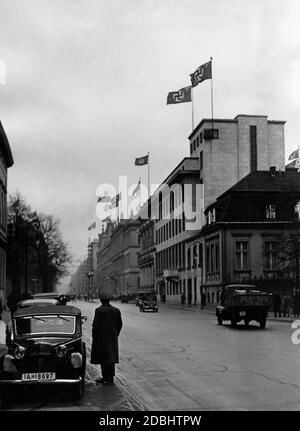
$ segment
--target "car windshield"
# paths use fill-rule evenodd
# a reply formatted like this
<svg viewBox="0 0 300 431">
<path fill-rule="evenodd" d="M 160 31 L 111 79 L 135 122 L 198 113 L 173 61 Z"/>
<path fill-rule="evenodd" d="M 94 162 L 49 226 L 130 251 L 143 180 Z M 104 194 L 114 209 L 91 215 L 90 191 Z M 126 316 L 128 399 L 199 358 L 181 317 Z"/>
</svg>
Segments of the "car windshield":
<svg viewBox="0 0 300 431">
<path fill-rule="evenodd" d="M 26 316 L 19 318 L 15 319 L 15 325 L 16 335 L 19 336 L 26 335 L 45 334 L 49 333 L 54 334 L 74 334 L 75 330 L 75 316 L 45 315 L 39 315 L 37 316 Z"/>
</svg>

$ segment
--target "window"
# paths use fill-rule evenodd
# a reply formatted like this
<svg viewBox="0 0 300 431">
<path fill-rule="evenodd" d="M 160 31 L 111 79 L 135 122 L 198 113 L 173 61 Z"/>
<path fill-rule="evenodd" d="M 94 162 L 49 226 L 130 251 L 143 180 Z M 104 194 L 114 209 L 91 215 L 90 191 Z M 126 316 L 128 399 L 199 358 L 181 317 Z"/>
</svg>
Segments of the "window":
<svg viewBox="0 0 300 431">
<path fill-rule="evenodd" d="M 211 129 L 204 129 L 204 140 L 219 139 L 219 131 L 218 129 L 214 129 L 210 128 Z"/>
<path fill-rule="evenodd" d="M 187 269 L 191 269 L 191 250 L 192 249 L 188 248 L 187 253 Z"/>
<path fill-rule="evenodd" d="M 275 241 L 265 241 L 264 246 L 264 269 L 267 270 L 273 270 L 277 268 L 277 244 L 279 244 Z"/>
<path fill-rule="evenodd" d="M 250 166 L 251 172 L 256 171 L 257 169 L 257 133 L 256 126 L 250 126 Z"/>
<path fill-rule="evenodd" d="M 268 219 L 272 219 L 276 218 L 276 209 L 275 205 L 269 204 L 267 205 L 266 206 L 266 218 Z"/>
<path fill-rule="evenodd" d="M 248 241 L 236 241 L 236 269 L 239 270 L 248 270 L 249 268 L 249 264 Z"/>
<path fill-rule="evenodd" d="M 200 135 L 200 143 L 204 142 L 203 141 L 203 132 L 201 132 Z"/>
<path fill-rule="evenodd" d="M 198 257 L 198 267 L 202 267 L 203 257 L 203 245 L 201 244 L 199 244 Z"/>
<path fill-rule="evenodd" d="M 298 202 L 295 206 L 295 215 L 297 220 L 300 221 L 300 202 Z"/>
<path fill-rule="evenodd" d="M 199 164 L 200 162 L 200 170 L 204 169 L 203 168 L 203 151 L 200 151 L 199 160 L 200 158 Z"/>
</svg>

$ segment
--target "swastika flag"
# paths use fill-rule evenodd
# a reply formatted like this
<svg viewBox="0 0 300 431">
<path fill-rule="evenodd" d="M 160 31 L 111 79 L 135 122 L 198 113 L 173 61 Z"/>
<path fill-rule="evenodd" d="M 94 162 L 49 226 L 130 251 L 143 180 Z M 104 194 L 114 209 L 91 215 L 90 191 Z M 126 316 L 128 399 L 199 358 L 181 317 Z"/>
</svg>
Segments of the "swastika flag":
<svg viewBox="0 0 300 431">
<path fill-rule="evenodd" d="M 193 87 L 197 86 L 199 83 L 207 79 L 211 79 L 212 77 L 212 72 L 211 61 L 208 62 L 198 67 L 194 73 L 190 74 L 192 86 Z"/>
<path fill-rule="evenodd" d="M 177 91 L 171 92 L 169 92 L 167 99 L 167 104 L 174 104 L 186 102 L 190 102 L 192 101 L 191 96 L 191 86 L 187 86 L 189 87 L 185 87 Z"/>
</svg>

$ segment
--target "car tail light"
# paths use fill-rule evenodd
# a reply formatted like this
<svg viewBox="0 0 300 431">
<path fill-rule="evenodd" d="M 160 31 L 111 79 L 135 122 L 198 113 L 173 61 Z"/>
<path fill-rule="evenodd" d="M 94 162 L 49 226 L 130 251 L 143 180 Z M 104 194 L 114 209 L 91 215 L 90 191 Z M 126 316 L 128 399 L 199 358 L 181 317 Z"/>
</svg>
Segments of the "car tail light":
<svg viewBox="0 0 300 431">
<path fill-rule="evenodd" d="M 82 356 L 79 352 L 75 352 L 71 354 L 71 362 L 74 368 L 80 368 L 82 365 Z"/>
<path fill-rule="evenodd" d="M 56 347 L 56 354 L 58 358 L 62 358 L 66 356 L 67 352 L 67 347 L 64 345 L 60 345 Z"/>
<path fill-rule="evenodd" d="M 17 359 L 23 359 L 25 355 L 26 351 L 26 349 L 22 346 L 17 346 L 14 351 L 14 357 Z"/>
</svg>

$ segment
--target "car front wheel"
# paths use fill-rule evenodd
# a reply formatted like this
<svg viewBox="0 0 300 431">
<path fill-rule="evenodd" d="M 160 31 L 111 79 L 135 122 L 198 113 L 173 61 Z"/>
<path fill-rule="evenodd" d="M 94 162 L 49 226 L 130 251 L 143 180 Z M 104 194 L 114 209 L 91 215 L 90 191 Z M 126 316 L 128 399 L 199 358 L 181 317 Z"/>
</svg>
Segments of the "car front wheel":
<svg viewBox="0 0 300 431">
<path fill-rule="evenodd" d="M 76 384 L 75 388 L 73 388 L 74 393 L 73 394 L 74 401 L 80 401 L 81 397 L 82 399 L 84 388 L 84 384 L 83 379 L 82 381 Z"/>
</svg>

